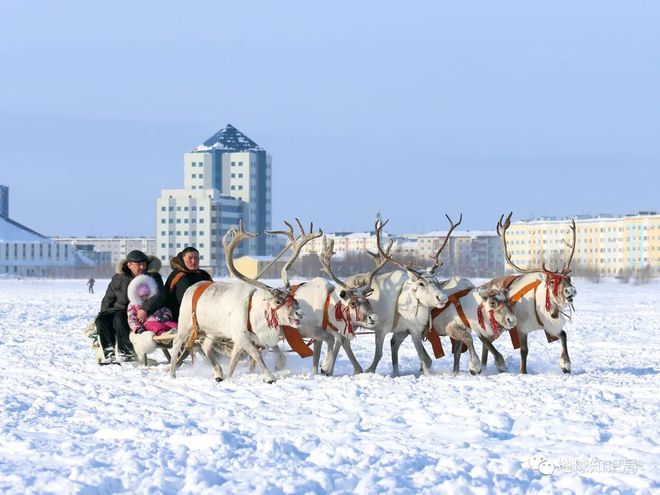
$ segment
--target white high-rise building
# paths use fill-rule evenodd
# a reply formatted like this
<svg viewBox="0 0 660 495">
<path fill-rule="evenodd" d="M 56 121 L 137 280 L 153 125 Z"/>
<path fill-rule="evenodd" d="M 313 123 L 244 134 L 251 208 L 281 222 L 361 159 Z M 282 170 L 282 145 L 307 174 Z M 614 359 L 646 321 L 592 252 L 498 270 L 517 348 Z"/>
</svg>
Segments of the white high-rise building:
<svg viewBox="0 0 660 495">
<path fill-rule="evenodd" d="M 268 153 L 230 124 L 190 152 L 184 154 L 184 188 L 161 190 L 161 196 L 157 201 L 156 250 L 159 257 L 164 264 L 186 246 L 195 246 L 200 252 L 200 265 L 213 272 L 223 270 L 225 265 L 222 237 L 230 227 L 242 219 L 246 230 L 252 232 L 262 232 L 271 228 L 271 158 Z M 272 251 L 267 236 L 261 235 L 256 238 L 242 242 L 238 254 L 265 255 Z"/>
</svg>

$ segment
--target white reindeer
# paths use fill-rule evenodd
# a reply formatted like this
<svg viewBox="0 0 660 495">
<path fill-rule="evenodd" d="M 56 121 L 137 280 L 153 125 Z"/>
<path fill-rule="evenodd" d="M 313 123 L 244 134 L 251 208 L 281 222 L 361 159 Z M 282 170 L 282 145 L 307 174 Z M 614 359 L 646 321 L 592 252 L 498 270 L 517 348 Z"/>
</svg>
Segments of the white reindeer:
<svg viewBox="0 0 660 495">
<path fill-rule="evenodd" d="M 178 357 L 183 346 L 192 339 L 196 328 L 201 341 L 201 347 L 213 368 L 213 375 L 216 381 L 221 381 L 224 377 L 222 369 L 216 359 L 215 343 L 230 341 L 231 355 L 228 374 L 232 376 L 239 359 L 244 351 L 259 365 L 266 383 L 272 383 L 277 379 L 264 363 L 259 347 L 276 347 L 281 337 L 281 326 L 299 327 L 303 315 L 298 303 L 292 295 L 288 278 L 284 278 L 285 288 L 273 288 L 262 282 L 244 276 L 234 267 L 233 252 L 243 238 L 254 238 L 256 234 L 245 232 L 241 221 L 239 228 L 233 227 L 222 237 L 228 271 L 241 282 L 235 283 L 213 283 L 206 288 L 196 302 L 196 308 L 193 313 L 193 299 L 195 292 L 204 282 L 196 283 L 186 291 L 181 305 L 178 332 L 173 343 L 172 361 L 170 369 L 171 376 L 175 378 Z M 302 233 L 295 246 L 291 257 L 282 270 L 284 276 L 306 242 L 323 234 L 319 233 Z"/>
<path fill-rule="evenodd" d="M 334 241 L 324 238 L 322 251 L 319 256 L 323 269 L 335 283 L 334 285 L 324 278 L 318 277 L 312 279 L 299 288 L 296 296 L 305 314 L 305 318 L 299 329 L 302 336 L 314 339 L 313 371 L 317 373 L 322 343 L 327 343 L 328 351 L 321 369 L 322 373 L 329 376 L 333 374 L 334 367 L 339 349 L 343 347 L 356 373 L 362 373 L 362 368 L 352 352 L 349 341 L 354 337 L 356 328 L 372 329 L 378 322 L 378 316 L 373 310 L 368 297 L 372 292 L 371 284 L 375 275 L 388 261 L 380 257 L 376 263 L 376 268 L 363 279 L 356 281 L 356 285 L 351 287 L 332 272 L 330 260 L 334 254 Z"/>
<path fill-rule="evenodd" d="M 423 338 L 430 321 L 431 309 L 444 307 L 449 299 L 440 287 L 434 273 L 440 265 L 439 256 L 447 242 L 448 236 L 433 258 L 435 263 L 422 272 L 396 261 L 388 252 L 383 251 L 380 240 L 380 220 L 376 224 L 376 242 L 380 256 L 390 261 L 402 269 L 374 276 L 372 283 L 373 292 L 369 298 L 375 311 L 379 316 L 379 322 L 375 329 L 375 349 L 373 361 L 366 371 L 374 373 L 382 356 L 383 341 L 388 333 L 410 335 L 419 357 L 423 374 L 427 375 L 433 362 L 423 347 Z M 393 374 L 398 374 L 398 363 L 393 362 Z"/>
<path fill-rule="evenodd" d="M 481 373 L 481 366 L 473 342 L 471 331 L 475 330 L 480 338 L 491 340 L 497 339 L 503 330 L 509 330 L 515 326 L 516 320 L 508 300 L 508 295 L 506 291 L 487 284 L 476 288 L 468 279 L 452 278 L 442 284 L 442 288 L 448 295 L 449 303 L 443 308 L 432 309 L 432 323 L 429 333 L 435 332 L 440 336 L 449 336 L 454 339 L 452 351 L 454 357 L 453 372 L 458 374 L 459 368 L 462 344 L 467 346 L 470 357 L 470 373 L 474 375 Z M 394 363 L 398 352 L 398 348 L 407 335 L 395 333 L 391 343 Z M 506 366 L 503 359 L 497 364 L 501 371 L 506 371 Z"/>
<path fill-rule="evenodd" d="M 571 249 L 568 261 L 559 272 L 549 270 L 543 262 L 542 269 L 523 269 L 513 263 L 506 242 L 506 231 L 510 226 L 511 212 L 504 221 L 502 216 L 497 226 L 497 232 L 502 240 L 507 263 L 523 275 L 499 278 L 494 282 L 507 289 L 517 320 L 516 328 L 511 331 L 513 341 L 517 337 L 519 341 L 521 358 L 520 373 L 527 373 L 528 334 L 541 328 L 545 330 L 549 341 L 560 339 L 562 349 L 560 359 L 560 367 L 564 373 L 571 373 L 571 363 L 567 348 L 567 337 L 564 327 L 570 318 L 566 311 L 574 312 L 573 301 L 578 292 L 572 283 L 570 265 L 575 251 L 576 239 L 576 227 L 574 219 L 570 226 L 572 233 L 572 243 L 563 242 Z M 501 359 L 501 354 L 491 345 L 482 348 L 482 366 L 486 365 L 489 350 L 496 359 Z"/>
</svg>

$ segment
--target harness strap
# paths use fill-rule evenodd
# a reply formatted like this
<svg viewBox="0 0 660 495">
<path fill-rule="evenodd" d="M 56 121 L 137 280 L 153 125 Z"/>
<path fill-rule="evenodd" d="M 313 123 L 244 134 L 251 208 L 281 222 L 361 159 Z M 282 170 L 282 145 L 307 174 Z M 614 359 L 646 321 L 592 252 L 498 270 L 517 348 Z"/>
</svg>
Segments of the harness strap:
<svg viewBox="0 0 660 495">
<path fill-rule="evenodd" d="M 440 308 L 433 308 L 431 314 L 432 318 L 434 318 L 440 314 L 452 304 L 453 304 L 462 322 L 467 328 L 471 328 L 469 322 L 459 300 L 473 290 L 471 288 L 467 288 L 449 296 L 448 297 L 448 303 L 444 307 Z"/>
<path fill-rule="evenodd" d="M 523 287 L 510 298 L 512 305 L 517 303 L 525 294 L 531 290 L 534 290 L 534 311 L 537 322 L 540 327 L 544 329 L 544 326 L 537 309 L 536 298 L 538 288 L 541 283 L 540 279 L 528 284 Z M 509 331 L 509 332 L 512 343 L 513 349 L 519 349 L 520 347 L 519 335 L 516 327 L 515 327 Z M 546 331 L 546 338 L 549 344 L 559 339 Z"/>
<path fill-rule="evenodd" d="M 464 325 L 470 328 L 469 323 L 460 303 L 460 299 L 469 293 L 472 289 L 468 288 L 448 296 L 448 302 L 443 308 L 433 308 L 431 311 L 431 322 L 427 337 L 432 346 L 436 360 L 437 359 L 445 355 L 437 330 L 433 327 L 433 319 L 440 314 L 452 304 L 454 305 L 460 318 Z M 466 352 L 468 349 L 466 344 L 462 343 L 462 353 Z M 457 341 L 450 337 L 453 346 Z"/>
<path fill-rule="evenodd" d="M 187 342 L 185 347 L 190 353 L 192 362 L 194 363 L 194 353 L 193 351 L 194 343 L 197 337 L 198 331 L 198 322 L 196 312 L 197 304 L 201 296 L 204 292 L 209 286 L 213 285 L 213 282 L 209 281 L 201 282 L 196 288 L 193 294 L 192 301 L 192 311 L 193 331 L 190 336 Z"/>
<path fill-rule="evenodd" d="M 330 322 L 328 313 L 331 296 L 335 289 L 333 288 L 329 291 L 328 291 L 324 305 L 323 317 L 322 322 L 322 329 L 324 330 L 329 327 L 334 331 L 339 332 L 336 326 Z"/>
<path fill-rule="evenodd" d="M 185 275 L 185 272 L 178 272 L 172 280 L 168 289 L 169 293 L 175 292 L 174 291 L 175 286 L 181 278 Z"/>
<path fill-rule="evenodd" d="M 255 291 L 252 291 L 249 296 L 248 300 L 247 319 L 247 326 L 248 332 L 253 333 L 254 333 L 252 327 L 250 319 L 250 314 L 252 307 L 252 299 L 254 292 Z"/>
</svg>

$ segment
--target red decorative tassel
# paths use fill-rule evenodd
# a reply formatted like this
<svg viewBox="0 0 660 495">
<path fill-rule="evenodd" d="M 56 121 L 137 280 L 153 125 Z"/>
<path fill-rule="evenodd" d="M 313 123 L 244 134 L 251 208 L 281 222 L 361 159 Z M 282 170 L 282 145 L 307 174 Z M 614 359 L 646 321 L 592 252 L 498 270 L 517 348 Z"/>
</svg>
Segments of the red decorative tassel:
<svg viewBox="0 0 660 495">
<path fill-rule="evenodd" d="M 491 309 L 489 312 L 490 319 L 490 323 L 493 330 L 495 340 L 499 337 L 499 326 L 495 318 L 493 309 L 492 311 Z"/>
<path fill-rule="evenodd" d="M 335 307 L 335 319 L 338 321 L 343 321 L 345 325 L 343 334 L 347 335 L 350 334 L 354 335 L 353 325 L 350 316 L 350 306 L 344 307 L 341 301 L 338 301 Z"/>
<path fill-rule="evenodd" d="M 478 308 L 477 314 L 478 316 L 478 322 L 481 327 L 485 332 L 486 330 L 485 323 L 482 311 L 483 307 L 483 303 L 481 303 Z"/>
</svg>

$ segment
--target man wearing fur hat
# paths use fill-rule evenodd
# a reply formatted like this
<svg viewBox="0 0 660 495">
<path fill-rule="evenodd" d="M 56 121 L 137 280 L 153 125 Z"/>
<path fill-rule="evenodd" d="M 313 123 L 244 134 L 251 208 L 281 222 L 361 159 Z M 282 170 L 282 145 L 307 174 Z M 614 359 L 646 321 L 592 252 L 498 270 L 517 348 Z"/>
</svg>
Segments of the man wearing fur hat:
<svg viewBox="0 0 660 495">
<path fill-rule="evenodd" d="M 119 348 L 119 352 L 123 361 L 129 361 L 133 359 L 133 349 L 129 339 L 130 331 L 127 316 L 129 301 L 127 292 L 129 283 L 139 275 L 145 274 L 153 279 L 159 289 L 156 294 L 144 301 L 142 307 L 137 313 L 137 317 L 140 322 L 146 321 L 149 316 L 164 306 L 166 301 L 166 296 L 163 290 L 163 282 L 159 272 L 161 265 L 160 261 L 155 256 L 148 256 L 140 250 L 134 250 L 129 252 L 126 259 L 121 261 L 117 264 L 116 273 L 111 279 L 101 304 L 101 310 L 96 320 L 96 324 L 101 346 L 104 352 L 104 360 L 99 364 L 108 364 L 116 362 L 115 351 L 115 344 Z"/>
</svg>

